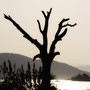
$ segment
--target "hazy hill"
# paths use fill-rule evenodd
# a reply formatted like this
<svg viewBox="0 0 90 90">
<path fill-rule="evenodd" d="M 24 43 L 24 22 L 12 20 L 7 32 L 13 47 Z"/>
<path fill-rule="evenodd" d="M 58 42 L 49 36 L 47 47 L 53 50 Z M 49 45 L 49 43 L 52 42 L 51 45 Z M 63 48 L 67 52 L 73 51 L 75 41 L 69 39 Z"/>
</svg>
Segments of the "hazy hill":
<svg viewBox="0 0 90 90">
<path fill-rule="evenodd" d="M 70 77 L 74 76 L 78 74 L 86 73 L 88 72 L 85 72 L 74 67 L 67 64 L 54 61 L 52 64 L 52 67 L 51 72 L 55 75 L 56 75 L 57 78 L 65 79 L 72 78 Z M 33 63 L 32 59 L 28 57 L 22 55 L 7 53 L 1 53 L 0 56 L 0 64 L 1 66 L 3 62 L 9 60 L 13 63 L 11 64 L 16 63 L 17 66 L 21 66 L 19 65 L 23 64 L 26 70 L 27 66 L 27 62 L 30 62 L 32 68 Z M 41 66 L 41 61 L 40 60 L 36 60 L 35 62 L 37 67 Z"/>
<path fill-rule="evenodd" d="M 84 65 L 86 66 L 82 65 L 84 66 L 77 66 L 77 68 L 81 69 L 79 70 L 83 70 L 89 72 L 90 72 L 90 65 Z"/>
</svg>

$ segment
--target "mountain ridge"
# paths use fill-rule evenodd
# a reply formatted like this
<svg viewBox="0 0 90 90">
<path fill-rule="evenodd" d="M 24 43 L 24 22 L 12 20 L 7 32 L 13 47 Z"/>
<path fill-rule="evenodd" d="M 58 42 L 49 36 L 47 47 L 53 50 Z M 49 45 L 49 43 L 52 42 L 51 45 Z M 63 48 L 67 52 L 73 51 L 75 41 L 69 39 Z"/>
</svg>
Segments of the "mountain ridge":
<svg viewBox="0 0 90 90">
<path fill-rule="evenodd" d="M 57 76 L 55 77 L 58 79 L 68 79 L 78 74 L 82 74 L 85 73 L 90 75 L 89 73 L 78 69 L 70 65 L 63 63 L 55 61 L 53 61 L 51 69 L 51 73 L 52 73 Z M 18 54 L 10 53 L 0 53 L 0 65 L 2 65 L 5 60 L 7 63 L 7 60 L 10 60 L 12 64 L 16 63 L 16 66 L 19 67 L 23 64 L 25 69 L 27 68 L 27 62 L 30 62 L 31 67 L 31 69 L 33 65 L 33 60 L 30 58 L 26 56 Z M 40 60 L 36 60 L 34 63 L 35 63 L 37 68 L 42 65 Z"/>
<path fill-rule="evenodd" d="M 90 65 L 81 65 L 79 66 L 75 66 L 79 69 L 85 71 L 90 72 Z"/>
</svg>

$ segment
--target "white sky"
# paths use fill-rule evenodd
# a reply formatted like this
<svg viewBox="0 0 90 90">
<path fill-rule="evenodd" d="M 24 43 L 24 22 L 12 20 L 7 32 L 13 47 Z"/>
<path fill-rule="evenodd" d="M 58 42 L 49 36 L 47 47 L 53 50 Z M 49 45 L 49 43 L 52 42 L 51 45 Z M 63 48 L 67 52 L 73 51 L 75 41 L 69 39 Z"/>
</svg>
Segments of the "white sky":
<svg viewBox="0 0 90 90">
<path fill-rule="evenodd" d="M 70 19 L 69 23 L 73 24 L 76 22 L 78 25 L 73 28 L 68 28 L 68 32 L 61 42 L 58 42 L 56 50 L 61 52 L 61 55 L 56 57 L 55 60 L 73 65 L 90 65 L 90 0 L 0 0 L 0 48 L 0 53 L 8 52 L 11 53 L 16 53 L 28 56 L 32 58 L 33 58 L 34 55 L 38 54 L 38 49 L 28 41 L 22 37 L 22 35 L 12 24 L 12 23 L 4 19 L 3 14 L 4 13 L 11 16 L 20 26 L 22 26 L 25 31 L 29 33 L 32 37 L 37 38 L 41 43 L 42 41 L 42 37 L 40 33 L 39 32 L 38 25 L 36 21 L 38 19 L 40 20 L 42 24 L 42 28 L 43 28 L 44 22 L 44 18 L 41 12 L 42 10 L 47 11 L 51 8 L 53 8 L 50 19 L 48 36 L 49 38 L 49 47 L 53 39 L 56 31 L 58 27 L 59 22 L 64 18 L 70 18 Z"/>
</svg>

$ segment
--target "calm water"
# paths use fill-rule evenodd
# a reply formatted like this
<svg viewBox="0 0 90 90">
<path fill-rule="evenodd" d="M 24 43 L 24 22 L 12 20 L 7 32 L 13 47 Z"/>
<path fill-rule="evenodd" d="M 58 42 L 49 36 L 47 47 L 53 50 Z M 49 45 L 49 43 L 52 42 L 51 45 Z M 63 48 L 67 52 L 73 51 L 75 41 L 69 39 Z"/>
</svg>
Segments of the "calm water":
<svg viewBox="0 0 90 90">
<path fill-rule="evenodd" d="M 53 80 L 51 81 L 53 85 L 55 85 L 58 89 L 59 90 L 90 90 L 90 82 L 86 82 L 78 81 L 64 80 Z"/>
<path fill-rule="evenodd" d="M 58 88 L 56 89 L 59 90 L 90 90 L 90 82 L 86 82 L 78 81 L 64 80 L 52 80 L 51 83 Z M 3 82 L 3 80 L 0 80 L 0 82 Z"/>
</svg>

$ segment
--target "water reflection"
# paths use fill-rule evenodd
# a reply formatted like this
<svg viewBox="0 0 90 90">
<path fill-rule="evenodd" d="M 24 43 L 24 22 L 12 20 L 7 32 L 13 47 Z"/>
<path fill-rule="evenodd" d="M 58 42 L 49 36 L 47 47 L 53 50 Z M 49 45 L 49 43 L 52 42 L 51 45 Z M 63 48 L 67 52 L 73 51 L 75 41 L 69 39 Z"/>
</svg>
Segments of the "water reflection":
<svg viewBox="0 0 90 90">
<path fill-rule="evenodd" d="M 53 85 L 55 85 L 58 89 L 59 90 L 90 90 L 90 82 L 86 82 L 78 81 L 64 80 L 53 80 L 51 81 Z"/>
</svg>

